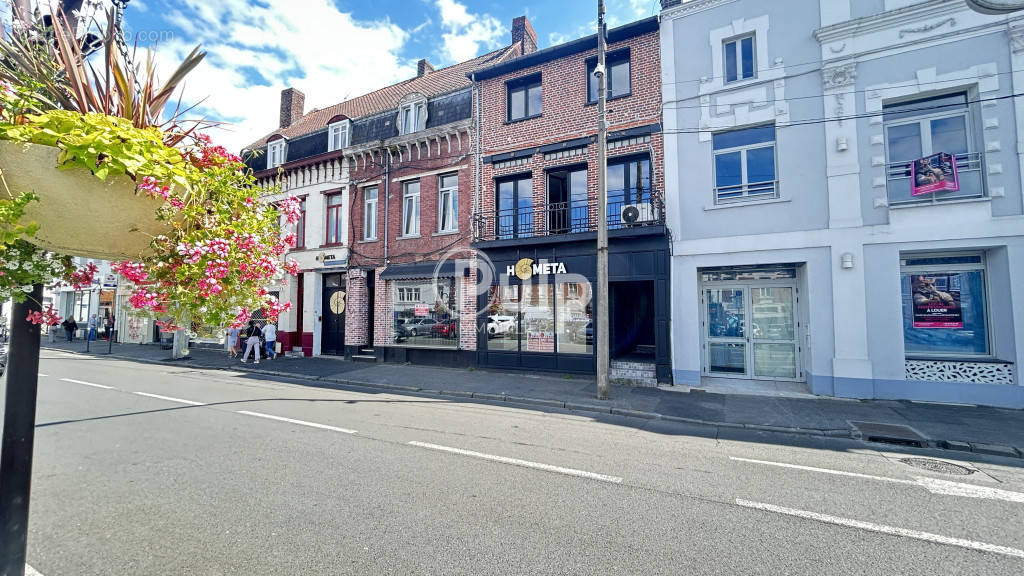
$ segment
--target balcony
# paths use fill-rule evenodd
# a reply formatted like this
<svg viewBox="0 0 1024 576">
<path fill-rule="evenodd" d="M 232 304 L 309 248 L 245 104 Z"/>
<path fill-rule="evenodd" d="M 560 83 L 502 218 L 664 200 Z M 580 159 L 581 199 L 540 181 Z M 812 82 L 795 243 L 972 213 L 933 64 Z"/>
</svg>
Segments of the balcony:
<svg viewBox="0 0 1024 576">
<path fill-rule="evenodd" d="M 941 191 L 915 196 L 911 194 L 911 161 L 886 164 L 886 171 L 888 202 L 889 206 L 935 203 L 953 200 L 959 200 L 985 197 L 985 192 L 983 175 L 984 163 L 983 153 L 956 154 L 956 160 L 960 191 Z"/>
<path fill-rule="evenodd" d="M 511 240 L 592 232 L 597 231 L 598 215 L 598 205 L 590 198 L 587 203 L 577 202 L 552 202 L 542 205 L 501 210 L 477 216 L 475 241 Z M 665 218 L 663 201 L 659 191 L 631 189 L 629 190 L 608 190 L 608 201 L 607 222 L 609 231 L 635 229 L 665 225 Z"/>
</svg>

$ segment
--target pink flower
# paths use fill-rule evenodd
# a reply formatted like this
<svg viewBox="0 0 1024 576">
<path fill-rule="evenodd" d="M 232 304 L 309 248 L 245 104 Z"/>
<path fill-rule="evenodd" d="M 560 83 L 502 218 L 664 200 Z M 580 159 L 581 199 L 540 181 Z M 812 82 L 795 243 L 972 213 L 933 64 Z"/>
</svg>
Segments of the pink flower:
<svg viewBox="0 0 1024 576">
<path fill-rule="evenodd" d="M 286 272 L 291 275 L 296 276 L 300 273 L 300 265 L 296 260 L 292 259 L 288 259 L 284 266 Z"/>
<path fill-rule="evenodd" d="M 69 283 L 77 290 L 84 290 L 92 285 L 95 274 L 98 270 L 97 266 L 93 262 L 89 262 L 85 267 L 78 269 L 74 272 L 72 272 L 68 278 Z"/>
<path fill-rule="evenodd" d="M 282 237 L 282 242 L 287 246 L 291 248 L 296 246 L 297 242 L 297 235 L 294 233 L 290 233 Z"/>
<path fill-rule="evenodd" d="M 138 284 L 147 281 L 148 275 L 143 264 L 139 263 L 135 263 L 128 261 L 113 263 L 111 267 L 114 272 L 119 274 L 131 282 Z"/>
<path fill-rule="evenodd" d="M 287 223 L 292 224 L 297 223 L 301 215 L 301 200 L 293 195 L 279 202 L 279 210 L 285 215 Z"/>
</svg>

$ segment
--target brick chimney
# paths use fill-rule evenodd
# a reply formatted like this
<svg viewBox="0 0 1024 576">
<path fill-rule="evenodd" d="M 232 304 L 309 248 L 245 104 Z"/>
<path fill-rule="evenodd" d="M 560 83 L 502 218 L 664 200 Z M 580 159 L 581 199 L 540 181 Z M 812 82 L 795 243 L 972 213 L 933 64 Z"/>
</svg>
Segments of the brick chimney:
<svg viewBox="0 0 1024 576">
<path fill-rule="evenodd" d="M 513 20 L 511 32 L 512 45 L 520 45 L 521 49 L 521 56 L 537 51 L 537 37 L 530 22 L 526 16 L 520 16 Z"/>
<path fill-rule="evenodd" d="M 304 95 L 301 91 L 290 87 L 282 91 L 281 95 L 280 110 L 280 128 L 287 128 L 299 119 L 304 113 Z"/>
<path fill-rule="evenodd" d="M 434 68 L 428 60 L 424 59 L 420 59 L 417 64 L 417 77 L 421 77 L 433 72 L 434 72 Z"/>
</svg>

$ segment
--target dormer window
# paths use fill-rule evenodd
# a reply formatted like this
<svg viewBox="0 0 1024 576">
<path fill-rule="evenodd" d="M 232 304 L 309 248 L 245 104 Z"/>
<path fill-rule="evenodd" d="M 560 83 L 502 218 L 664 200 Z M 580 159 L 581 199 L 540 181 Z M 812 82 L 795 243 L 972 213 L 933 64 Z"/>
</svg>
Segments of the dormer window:
<svg viewBox="0 0 1024 576">
<path fill-rule="evenodd" d="M 342 149 L 348 146 L 350 141 L 350 121 L 346 119 L 331 123 L 328 127 L 328 151 L 334 151 Z"/>
<path fill-rule="evenodd" d="M 399 112 L 399 121 L 400 133 L 404 135 L 413 133 L 424 129 L 426 121 L 427 111 L 425 99 L 401 105 Z"/>
<path fill-rule="evenodd" d="M 272 169 L 277 167 L 284 163 L 285 159 L 285 149 L 286 141 L 282 138 L 268 143 L 267 152 L 267 169 Z"/>
</svg>

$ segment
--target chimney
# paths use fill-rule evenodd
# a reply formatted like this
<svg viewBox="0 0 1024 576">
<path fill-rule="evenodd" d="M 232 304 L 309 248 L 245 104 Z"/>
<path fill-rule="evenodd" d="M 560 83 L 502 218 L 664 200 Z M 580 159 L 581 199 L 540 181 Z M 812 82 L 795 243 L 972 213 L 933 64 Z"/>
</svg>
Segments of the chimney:
<svg viewBox="0 0 1024 576">
<path fill-rule="evenodd" d="M 304 95 L 301 91 L 290 87 L 282 91 L 281 95 L 280 112 L 280 128 L 287 128 L 299 119 L 304 113 Z"/>
<path fill-rule="evenodd" d="M 526 16 L 521 16 L 514 19 L 512 24 L 511 35 L 513 45 L 520 45 L 521 49 L 521 56 L 537 51 L 537 37 L 530 22 Z"/>
<path fill-rule="evenodd" d="M 417 64 L 417 77 L 421 77 L 433 72 L 434 72 L 434 68 L 428 60 L 424 59 L 420 59 Z"/>
</svg>

